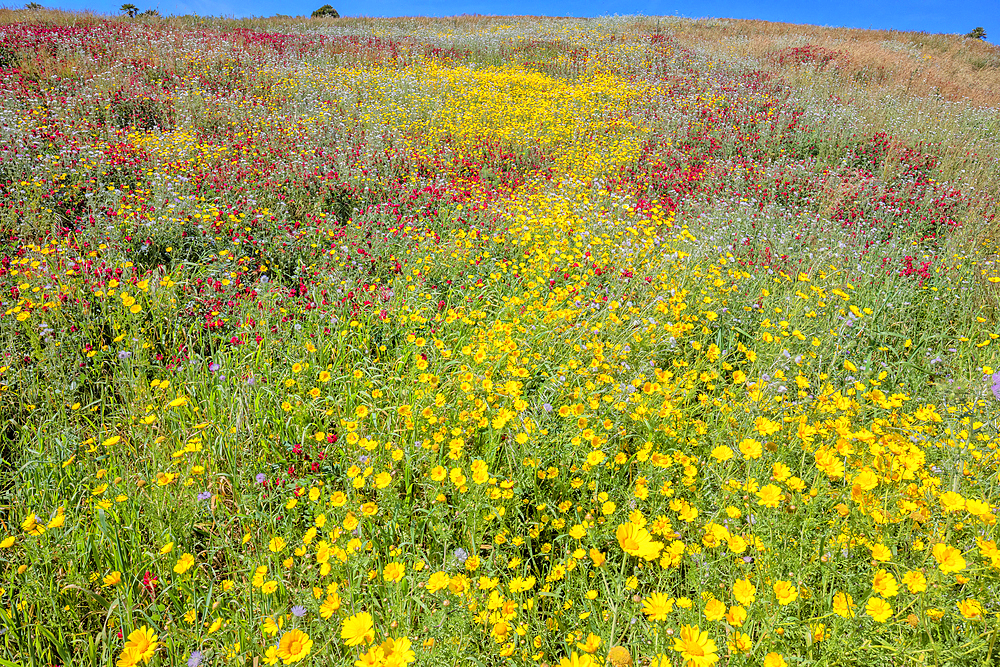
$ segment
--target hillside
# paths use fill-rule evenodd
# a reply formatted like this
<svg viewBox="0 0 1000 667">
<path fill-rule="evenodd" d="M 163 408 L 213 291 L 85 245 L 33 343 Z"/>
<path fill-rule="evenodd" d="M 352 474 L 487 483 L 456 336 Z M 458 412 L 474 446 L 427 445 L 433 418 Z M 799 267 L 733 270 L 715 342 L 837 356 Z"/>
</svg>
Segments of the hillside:
<svg viewBox="0 0 1000 667">
<path fill-rule="evenodd" d="M 0 665 L 450 665 L 562 667 L 984 665 L 996 660 L 1000 414 L 1000 232 L 1000 50 L 957 36 L 832 29 L 748 21 L 631 17 L 576 19 L 521 17 L 262 19 L 106 17 L 39 10 L 0 12 Z"/>
</svg>

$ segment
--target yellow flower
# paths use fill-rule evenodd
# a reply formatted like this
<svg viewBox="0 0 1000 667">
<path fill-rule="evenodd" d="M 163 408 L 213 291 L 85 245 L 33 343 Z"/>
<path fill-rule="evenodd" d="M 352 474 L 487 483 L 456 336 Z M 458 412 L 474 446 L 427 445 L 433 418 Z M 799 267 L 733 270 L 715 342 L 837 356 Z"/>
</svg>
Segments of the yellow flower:
<svg viewBox="0 0 1000 667">
<path fill-rule="evenodd" d="M 853 618 L 856 606 L 851 595 L 839 592 L 834 596 L 833 603 L 833 609 L 836 614 L 845 618 Z"/>
<path fill-rule="evenodd" d="M 330 593 L 320 607 L 320 614 L 323 619 L 329 619 L 341 606 L 341 599 L 338 593 Z"/>
<path fill-rule="evenodd" d="M 925 591 L 927 587 L 927 583 L 925 575 L 919 571 L 909 571 L 903 576 L 902 581 L 908 588 L 909 592 L 914 594 Z"/>
<path fill-rule="evenodd" d="M 380 646 L 383 654 L 386 666 L 399 667 L 404 667 L 415 660 L 415 654 L 411 647 L 411 643 L 408 637 L 404 636 L 399 638 L 387 638 Z"/>
<path fill-rule="evenodd" d="M 942 572 L 946 573 L 957 572 L 965 569 L 966 563 L 960 551 L 956 548 L 946 544 L 941 543 L 937 543 L 932 547 L 932 552 L 939 565 Z"/>
<path fill-rule="evenodd" d="M 961 495 L 953 491 L 949 491 L 939 496 L 939 501 L 944 512 L 948 513 L 960 511 L 966 507 L 966 499 Z"/>
<path fill-rule="evenodd" d="M 763 663 L 763 667 L 787 667 L 787 664 L 782 655 L 775 652 L 770 652 L 765 657 Z"/>
<path fill-rule="evenodd" d="M 780 423 L 770 421 L 769 419 L 763 416 L 759 416 L 754 422 L 755 430 L 762 436 L 767 437 L 781 430 L 781 426 Z"/>
<path fill-rule="evenodd" d="M 728 624 L 734 627 L 742 627 L 748 615 L 746 610 L 743 606 L 735 605 L 729 608 L 729 611 L 725 617 Z"/>
<path fill-rule="evenodd" d="M 178 574 L 182 574 L 191 568 L 195 564 L 195 559 L 193 555 L 189 553 L 185 553 L 179 558 L 174 567 L 173 571 Z"/>
<path fill-rule="evenodd" d="M 21 524 L 22 529 L 29 534 L 36 537 L 42 535 L 45 531 L 44 526 L 37 521 L 37 517 L 34 513 L 30 512 Z"/>
<path fill-rule="evenodd" d="M 747 605 L 753 603 L 755 599 L 756 587 L 747 579 L 740 579 L 735 582 L 733 586 L 733 595 L 740 604 Z"/>
<path fill-rule="evenodd" d="M 427 581 L 427 591 L 430 593 L 436 593 L 447 588 L 449 583 L 451 582 L 451 578 L 444 572 L 434 572 Z"/>
<path fill-rule="evenodd" d="M 891 560 L 892 556 L 891 550 L 883 544 L 877 544 L 871 547 L 872 556 L 876 561 L 885 562 Z"/>
<path fill-rule="evenodd" d="M 956 603 L 959 610 L 963 617 L 969 620 L 983 620 L 984 615 L 984 611 L 981 603 L 974 599 L 967 599 Z"/>
<path fill-rule="evenodd" d="M 717 648 L 713 640 L 709 638 L 707 631 L 700 631 L 698 626 L 684 625 L 680 632 L 680 637 L 674 640 L 674 650 L 681 653 L 682 658 L 686 661 L 686 667 L 709 667 L 718 661 Z"/>
<path fill-rule="evenodd" d="M 0 542 L 0 549 L 4 549 L 9 548 L 15 543 L 15 536 L 9 536 Z"/>
<path fill-rule="evenodd" d="M 109 574 L 103 577 L 103 586 L 106 587 L 117 586 L 121 582 L 122 578 L 121 572 L 117 571 L 114 571 Z"/>
<path fill-rule="evenodd" d="M 891 607 L 884 599 L 877 597 L 871 597 L 866 604 L 866 613 L 873 618 L 876 622 L 883 623 L 891 616 L 893 612 Z"/>
<path fill-rule="evenodd" d="M 286 541 L 282 537 L 278 536 L 273 536 L 269 543 L 269 550 L 274 553 L 277 553 L 284 549 L 286 545 Z"/>
<path fill-rule="evenodd" d="M 277 623 L 272 617 L 266 617 L 263 622 L 262 631 L 267 635 L 272 636 L 278 634 L 283 626 L 283 617 L 279 617 Z"/>
<path fill-rule="evenodd" d="M 277 653 L 277 647 L 273 646 L 270 646 L 265 653 L 263 662 L 268 665 L 272 665 L 276 664 L 279 660 Z"/>
<path fill-rule="evenodd" d="M 300 661 L 310 653 L 313 643 L 307 634 L 298 629 L 292 629 L 282 635 L 279 645 L 277 649 L 277 654 L 285 665 Z"/>
<path fill-rule="evenodd" d="M 581 655 L 573 651 L 570 656 L 561 658 L 559 663 L 559 667 L 590 667 L 594 664 L 592 656 L 585 654 Z"/>
<path fill-rule="evenodd" d="M 718 621 L 725 617 L 726 613 L 726 605 L 720 600 L 713 598 L 707 602 L 704 611 L 707 620 L 712 621 Z"/>
<path fill-rule="evenodd" d="M 758 505 L 771 508 L 777 508 L 782 500 L 783 496 L 780 488 L 773 484 L 767 484 L 757 492 L 758 500 Z"/>
<path fill-rule="evenodd" d="M 465 569 L 471 572 L 473 572 L 479 568 L 481 563 L 480 557 L 476 554 L 468 557 L 465 562 Z"/>
<path fill-rule="evenodd" d="M 397 562 L 389 562 L 383 570 L 383 577 L 385 581 L 389 581 L 397 583 L 405 576 L 405 564 Z"/>
<path fill-rule="evenodd" d="M 669 613 L 673 610 L 674 599 L 665 594 L 657 592 L 653 592 L 649 597 L 643 599 L 643 606 L 642 611 L 650 621 L 666 621 Z"/>
<path fill-rule="evenodd" d="M 134 648 L 126 648 L 121 653 L 116 663 L 116 667 L 133 667 L 140 662 L 140 657 L 138 651 Z"/>
<path fill-rule="evenodd" d="M 883 597 L 887 598 L 892 597 L 898 594 L 898 585 L 893 575 L 884 569 L 880 569 L 875 574 L 873 582 L 873 590 Z"/>
<path fill-rule="evenodd" d="M 619 525 L 616 532 L 616 537 L 622 549 L 628 554 L 650 560 L 657 559 L 664 545 L 660 542 L 653 541 L 651 535 L 646 529 L 631 522 L 627 522 Z"/>
<path fill-rule="evenodd" d="M 725 445 L 719 445 L 712 450 L 711 455 L 712 457 L 721 462 L 728 461 L 734 457 L 734 453 L 732 449 Z"/>
<path fill-rule="evenodd" d="M 749 635 L 735 630 L 727 642 L 727 645 L 731 652 L 736 653 L 745 653 L 752 650 L 753 644 L 751 637 Z"/>
<path fill-rule="evenodd" d="M 345 619 L 342 623 L 341 636 L 347 646 L 355 646 L 365 643 L 369 644 L 374 641 L 373 620 L 371 615 L 366 612 L 362 612 Z"/>
<path fill-rule="evenodd" d="M 740 442 L 739 448 L 744 457 L 751 460 L 757 459 L 762 456 L 763 449 L 761 444 L 753 438 L 747 438 Z"/>
<path fill-rule="evenodd" d="M 791 582 L 779 580 L 773 584 L 773 588 L 777 601 L 783 606 L 787 605 L 796 600 L 798 596 L 798 592 L 796 588 Z"/>
<path fill-rule="evenodd" d="M 222 618 L 220 617 L 215 619 L 207 630 L 207 634 L 212 634 L 217 631 L 218 631 L 222 624 Z"/>
<path fill-rule="evenodd" d="M 449 590 L 456 595 L 463 595 L 470 589 L 470 581 L 464 574 L 460 574 L 451 578 L 449 585 Z M 534 578 L 529 578 L 533 584 L 534 582 Z"/>
<path fill-rule="evenodd" d="M 136 663 L 140 659 L 147 664 L 150 662 L 159 644 L 157 638 L 152 629 L 144 625 L 128 635 L 128 640 L 124 646 L 124 652 L 134 651 L 136 655 Z"/>
<path fill-rule="evenodd" d="M 266 595 L 273 594 L 277 590 L 278 586 L 278 582 L 274 580 L 270 580 L 263 584 L 261 588 L 262 593 Z"/>
<path fill-rule="evenodd" d="M 170 484 L 174 482 L 178 476 L 178 473 L 161 472 L 156 472 L 156 481 L 158 486 L 165 486 Z"/>
<path fill-rule="evenodd" d="M 586 642 L 576 644 L 577 648 L 586 653 L 591 654 L 595 653 L 602 643 L 602 639 L 598 636 L 592 633 L 589 633 Z"/>
</svg>

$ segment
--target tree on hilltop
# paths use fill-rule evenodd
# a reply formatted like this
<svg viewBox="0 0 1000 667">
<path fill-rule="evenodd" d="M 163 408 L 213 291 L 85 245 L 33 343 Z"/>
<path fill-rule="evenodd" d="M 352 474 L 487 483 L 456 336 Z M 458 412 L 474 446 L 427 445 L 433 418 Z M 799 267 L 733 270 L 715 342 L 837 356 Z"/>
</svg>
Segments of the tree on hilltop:
<svg viewBox="0 0 1000 667">
<path fill-rule="evenodd" d="M 969 33 L 964 36 L 968 38 L 986 40 L 986 30 L 982 27 L 976 27 Z"/>
<path fill-rule="evenodd" d="M 120 7 L 120 11 L 127 13 L 130 18 L 135 17 L 138 12 L 138 7 L 131 3 L 125 3 Z"/>
<path fill-rule="evenodd" d="M 311 16 L 314 18 L 339 18 L 339 13 L 330 4 L 325 4 L 313 12 Z"/>
</svg>

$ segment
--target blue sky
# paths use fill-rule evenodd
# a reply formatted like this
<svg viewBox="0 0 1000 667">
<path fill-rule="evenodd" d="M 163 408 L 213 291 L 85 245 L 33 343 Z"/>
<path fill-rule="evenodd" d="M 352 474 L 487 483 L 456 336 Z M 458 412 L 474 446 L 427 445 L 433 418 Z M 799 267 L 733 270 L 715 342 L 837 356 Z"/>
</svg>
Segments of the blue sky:
<svg viewBox="0 0 1000 667">
<path fill-rule="evenodd" d="M 156 6 L 162 14 L 194 14 L 236 16 L 303 15 L 328 2 L 344 15 L 387 16 L 445 16 L 463 14 L 537 15 L 556 16 L 595 16 L 621 14 L 667 15 L 691 17 L 742 18 L 860 28 L 892 29 L 936 33 L 965 33 L 977 26 L 985 27 L 990 42 L 1000 43 L 1000 0 L 945 1 L 941 0 L 833 0 L 791 1 L 761 0 L 753 2 L 735 2 L 731 0 L 514 0 L 383 0 L 376 2 L 363 0 L 130 0 L 142 9 Z M 65 9 L 90 9 L 98 12 L 114 13 L 124 0 L 43 0 L 42 4 Z M 20 6 L 6 0 L 7 7 Z"/>
</svg>

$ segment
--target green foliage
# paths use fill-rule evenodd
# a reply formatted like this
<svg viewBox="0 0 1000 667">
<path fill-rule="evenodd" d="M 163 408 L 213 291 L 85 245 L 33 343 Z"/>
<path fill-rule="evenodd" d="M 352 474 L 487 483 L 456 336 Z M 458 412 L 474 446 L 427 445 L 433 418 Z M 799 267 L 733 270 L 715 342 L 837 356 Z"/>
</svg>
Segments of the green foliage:
<svg viewBox="0 0 1000 667">
<path fill-rule="evenodd" d="M 325 4 L 312 13 L 312 18 L 339 18 L 339 13 L 330 4 Z"/>
<path fill-rule="evenodd" d="M 20 57 L 19 53 L 9 47 L 0 45 L 0 68 L 4 69 L 17 67 L 20 61 Z"/>
<path fill-rule="evenodd" d="M 987 35 L 985 29 L 982 27 L 977 27 L 964 36 L 968 38 L 985 40 Z"/>
</svg>

